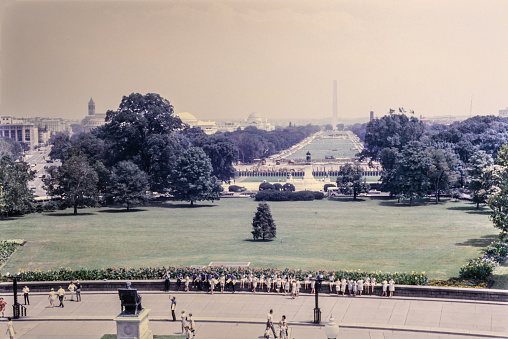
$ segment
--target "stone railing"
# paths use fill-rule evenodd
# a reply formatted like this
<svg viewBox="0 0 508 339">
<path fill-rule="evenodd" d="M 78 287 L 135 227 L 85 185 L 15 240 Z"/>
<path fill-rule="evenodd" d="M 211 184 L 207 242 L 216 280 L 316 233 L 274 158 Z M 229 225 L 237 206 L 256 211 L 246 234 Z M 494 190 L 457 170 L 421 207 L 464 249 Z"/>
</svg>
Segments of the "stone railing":
<svg viewBox="0 0 508 339">
<path fill-rule="evenodd" d="M 488 289 L 462 288 L 426 286 L 401 285 L 396 285 L 394 296 L 415 297 L 436 298 L 459 299 L 508 302 L 508 290 Z M 107 281 L 81 281 L 83 292 L 104 291 L 116 291 L 120 288 L 124 288 L 126 281 L 118 280 L 109 280 Z M 51 288 L 58 289 L 61 285 L 66 291 L 70 281 L 52 281 L 50 282 L 18 282 L 18 293 L 22 294 L 22 290 L 25 285 L 29 287 L 31 292 L 49 292 Z M 141 291 L 164 291 L 164 280 L 131 280 L 132 287 Z M 0 284 L 0 293 L 5 294 L 12 293 L 12 282 L 4 282 Z M 320 292 L 322 294 L 329 294 L 329 283 L 323 282 Z M 175 280 L 171 280 L 170 291 L 177 291 L 177 285 Z M 381 295 L 382 291 L 381 285 L 377 285 L 373 295 Z M 238 282 L 235 287 L 237 292 L 245 292 L 250 291 L 246 288 L 240 289 Z M 304 289 L 302 284 L 301 294 L 308 294 L 311 289 Z M 257 292 L 266 292 L 266 287 L 261 290 L 258 287 Z M 182 281 L 180 291 L 184 291 L 184 284 Z M 194 292 L 199 291 L 191 286 L 190 290 Z M 225 293 L 230 293 L 230 291 L 225 290 Z M 335 294 L 335 285 L 333 290 Z M 273 288 L 271 293 L 274 293 Z"/>
</svg>

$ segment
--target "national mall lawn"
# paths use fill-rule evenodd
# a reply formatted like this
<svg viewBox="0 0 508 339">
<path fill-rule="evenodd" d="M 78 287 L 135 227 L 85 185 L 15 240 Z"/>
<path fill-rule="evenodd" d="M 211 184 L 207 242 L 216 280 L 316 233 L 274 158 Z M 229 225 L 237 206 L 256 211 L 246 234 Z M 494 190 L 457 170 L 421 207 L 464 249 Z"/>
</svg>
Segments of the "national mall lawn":
<svg viewBox="0 0 508 339">
<path fill-rule="evenodd" d="M 475 204 L 448 199 L 437 205 L 429 201 L 411 206 L 397 203 L 396 199 L 360 197 L 358 202 L 349 198 L 304 202 L 268 202 L 277 226 L 277 239 L 265 242 L 252 240 L 252 219 L 258 203 L 249 198 L 229 198 L 214 202 L 198 202 L 194 208 L 183 202 L 164 202 L 157 206 L 140 207 L 128 212 L 124 209 L 104 208 L 81 209 L 76 217 L 71 210 L 37 213 L 0 221 L 0 239 L 25 239 L 28 243 L 17 250 L 1 271 L 5 272 L 23 270 L 67 268 L 143 267 L 169 265 L 207 265 L 212 261 L 249 261 L 252 267 L 319 269 L 337 269 L 394 272 L 425 271 L 431 279 L 443 279 L 458 275 L 460 266 L 482 254 L 482 249 L 497 239 L 498 231 L 488 219 L 489 207 L 475 208 Z"/>
</svg>

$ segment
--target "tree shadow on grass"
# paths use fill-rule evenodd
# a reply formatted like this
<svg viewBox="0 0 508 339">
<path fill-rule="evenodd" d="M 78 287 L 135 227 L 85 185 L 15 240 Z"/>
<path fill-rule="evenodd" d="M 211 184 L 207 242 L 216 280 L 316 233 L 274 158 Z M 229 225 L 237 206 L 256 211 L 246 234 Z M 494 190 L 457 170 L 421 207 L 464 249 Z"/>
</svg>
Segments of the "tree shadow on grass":
<svg viewBox="0 0 508 339">
<path fill-rule="evenodd" d="M 96 213 L 86 213 L 88 212 L 75 214 L 72 212 L 47 212 L 43 214 L 46 216 L 62 217 L 77 216 L 75 217 L 84 216 L 96 215 Z"/>
<path fill-rule="evenodd" d="M 454 245 L 459 246 L 463 246 L 480 247 L 478 248 L 486 247 L 492 243 L 490 242 L 493 242 L 499 240 L 498 236 L 496 235 L 484 235 L 483 237 L 477 238 L 469 239 L 461 243 L 457 243 Z"/>
<path fill-rule="evenodd" d="M 450 210 L 459 211 L 463 211 L 469 214 L 489 215 L 491 212 L 490 208 L 488 208 L 484 206 L 482 206 L 478 209 L 477 209 L 475 204 L 470 204 L 472 205 L 464 206 L 459 206 L 449 207 L 446 209 Z"/>
<path fill-rule="evenodd" d="M 411 206 L 407 201 L 398 202 L 396 198 L 391 200 L 383 200 L 379 202 L 379 206 L 389 207 L 406 208 L 404 207 L 412 208 L 410 207 L 427 206 L 428 202 L 420 200 L 414 201 L 413 202 Z"/>
<path fill-rule="evenodd" d="M 0 222 L 3 221 L 9 221 L 23 218 L 26 215 L 10 215 L 8 216 L 3 216 L 3 218 L 0 218 Z"/>
<path fill-rule="evenodd" d="M 136 212 L 140 212 L 147 211 L 146 209 L 138 208 L 132 208 L 128 210 L 125 208 L 114 208 L 110 209 L 107 209 L 98 211 L 101 213 L 109 213 L 113 214 L 118 213 L 125 213 Z"/>
<path fill-rule="evenodd" d="M 246 239 L 242 240 L 245 242 L 262 243 L 267 243 L 272 242 L 277 240 L 278 239 L 274 239 L 260 240 L 262 239 L 255 240 L 251 238 Z"/>
<path fill-rule="evenodd" d="M 192 206 L 191 207 L 190 203 L 182 203 L 178 204 L 162 204 L 152 205 L 153 207 L 166 208 L 183 209 L 187 208 L 192 209 L 196 208 L 217 207 L 217 205 L 205 204 L 195 204 Z"/>
<path fill-rule="evenodd" d="M 367 199 L 357 197 L 356 200 L 354 198 L 350 197 L 332 197 L 328 199 L 332 201 L 353 202 L 363 202 Z"/>
</svg>

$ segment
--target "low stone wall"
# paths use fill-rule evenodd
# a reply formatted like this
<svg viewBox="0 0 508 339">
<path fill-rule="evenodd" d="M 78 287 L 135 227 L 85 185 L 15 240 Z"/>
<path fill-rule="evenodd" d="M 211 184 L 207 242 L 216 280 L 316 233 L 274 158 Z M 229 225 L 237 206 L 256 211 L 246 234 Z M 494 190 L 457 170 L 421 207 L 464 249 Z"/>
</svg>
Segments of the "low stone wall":
<svg viewBox="0 0 508 339">
<path fill-rule="evenodd" d="M 508 290 L 486 289 L 461 288 L 425 286 L 401 285 L 396 285 L 394 296 L 434 298 L 461 299 L 473 300 L 492 301 L 508 302 Z M 110 280 L 108 281 L 81 281 L 83 292 L 104 291 L 116 291 L 120 288 L 125 288 L 125 281 L 119 280 Z M 66 291 L 70 281 L 53 281 L 49 282 L 18 282 L 18 293 L 22 294 L 22 290 L 25 285 L 29 287 L 31 292 L 49 292 L 51 288 L 58 289 L 61 285 Z M 164 281 L 148 280 L 131 280 L 132 287 L 141 291 L 164 291 Z M 5 294 L 12 293 L 12 282 L 0 283 L 0 293 Z M 322 294 L 329 294 L 329 283 L 323 283 L 320 292 Z M 381 284 L 375 287 L 374 295 L 381 295 L 382 291 Z M 170 286 L 170 291 L 177 291 L 177 286 L 176 281 L 172 280 Z M 311 289 L 304 289 L 302 284 L 301 294 L 308 294 Z M 238 282 L 235 287 L 237 291 L 248 291 L 247 287 L 240 290 Z M 199 291 L 195 288 L 191 288 L 191 291 Z M 266 289 L 257 291 L 265 293 Z M 180 291 L 184 289 L 183 282 Z M 335 285 L 333 289 L 335 291 Z"/>
</svg>

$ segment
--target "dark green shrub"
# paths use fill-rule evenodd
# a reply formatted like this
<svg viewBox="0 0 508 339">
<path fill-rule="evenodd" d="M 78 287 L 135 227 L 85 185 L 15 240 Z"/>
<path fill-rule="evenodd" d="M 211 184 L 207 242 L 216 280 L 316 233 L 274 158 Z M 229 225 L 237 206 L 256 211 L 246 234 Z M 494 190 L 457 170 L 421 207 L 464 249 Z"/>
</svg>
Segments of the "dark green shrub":
<svg viewBox="0 0 508 339">
<path fill-rule="evenodd" d="M 327 192 L 328 188 L 332 187 L 336 187 L 336 185 L 334 184 L 325 184 L 324 187 L 324 192 Z"/>
<path fill-rule="evenodd" d="M 242 192 L 246 190 L 246 188 L 242 186 L 236 185 L 230 185 L 228 189 L 229 192 Z"/>
</svg>

